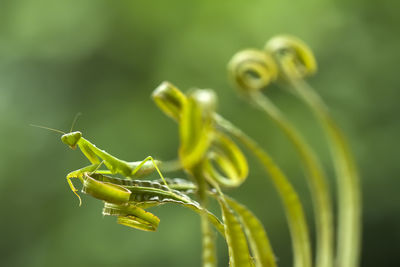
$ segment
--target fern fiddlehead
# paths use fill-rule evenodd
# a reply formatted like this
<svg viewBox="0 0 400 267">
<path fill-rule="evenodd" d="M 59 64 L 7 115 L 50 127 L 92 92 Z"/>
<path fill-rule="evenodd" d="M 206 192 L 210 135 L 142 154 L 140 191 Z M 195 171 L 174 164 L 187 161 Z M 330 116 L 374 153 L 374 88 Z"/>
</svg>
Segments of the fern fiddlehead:
<svg viewBox="0 0 400 267">
<path fill-rule="evenodd" d="M 278 65 L 272 55 L 262 50 L 246 49 L 234 55 L 228 65 L 228 69 L 232 82 L 233 80 L 240 93 L 247 101 L 262 111 L 282 130 L 294 146 L 302 162 L 310 189 L 314 204 L 314 214 L 317 227 L 317 237 L 316 266 L 323 267 L 329 267 L 332 265 L 333 253 L 333 213 L 330 194 L 326 176 L 320 162 L 312 149 L 301 134 L 272 101 L 266 96 L 261 91 L 281 76 Z M 315 72 L 316 68 L 315 61 L 310 57 L 308 53 L 304 52 L 300 58 L 304 67 L 296 71 L 296 75 L 303 75 Z M 290 53 L 283 49 L 280 53 Z M 271 77 L 269 80 L 264 77 Z"/>
</svg>

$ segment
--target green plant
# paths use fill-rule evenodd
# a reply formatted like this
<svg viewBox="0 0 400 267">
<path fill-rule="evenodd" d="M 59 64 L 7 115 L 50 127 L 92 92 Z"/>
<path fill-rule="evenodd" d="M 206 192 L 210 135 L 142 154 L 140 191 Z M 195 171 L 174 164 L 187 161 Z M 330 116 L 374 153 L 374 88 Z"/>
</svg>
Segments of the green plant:
<svg viewBox="0 0 400 267">
<path fill-rule="evenodd" d="M 145 209 L 164 204 L 173 203 L 187 207 L 198 213 L 201 217 L 203 240 L 203 266 L 217 266 L 213 225 L 226 241 L 228 246 L 231 266 L 277 266 L 273 251 L 266 232 L 261 223 L 251 211 L 224 193 L 224 188 L 240 186 L 248 176 L 248 165 L 244 154 L 231 138 L 235 139 L 255 155 L 272 181 L 282 201 L 290 229 L 294 256 L 294 267 L 313 267 L 313 261 L 308 226 L 298 194 L 282 170 L 267 152 L 241 130 L 216 112 L 217 98 L 212 90 L 194 89 L 185 94 L 172 84 L 164 81 L 153 93 L 153 99 L 163 112 L 178 123 L 180 142 L 177 161 L 165 162 L 155 161 L 149 157 L 153 164 L 145 167 L 145 161 L 130 163 L 118 159 L 99 149 L 76 132 L 63 135 L 66 143 L 72 147 L 78 145 L 92 165 L 68 174 L 67 178 L 72 190 L 77 191 L 69 179 L 78 177 L 83 185 L 83 192 L 106 202 L 102 214 L 118 216 L 118 223 L 146 231 L 156 231 L 160 219 Z M 311 51 L 302 41 L 290 36 L 279 36 L 271 39 L 263 50 L 252 49 L 240 52 L 233 57 L 229 65 L 229 71 L 240 92 L 251 103 L 267 114 L 279 127 L 294 145 L 304 166 L 313 200 L 317 229 L 317 243 L 315 267 L 332 267 L 334 261 L 333 214 L 327 179 L 317 156 L 301 134 L 284 115 L 260 90 L 275 81 L 287 87 L 309 105 L 316 115 L 327 133 L 337 171 L 339 198 L 339 217 L 336 266 L 345 267 L 357 266 L 360 240 L 360 197 L 357 171 L 346 141 L 331 117 L 324 103 L 303 79 L 316 71 L 316 63 Z M 143 170 L 143 176 L 157 169 L 158 164 L 161 170 L 160 175 L 162 181 L 132 180 L 132 176 Z M 191 180 L 164 178 L 161 172 L 166 173 L 173 169 L 183 169 Z M 222 222 L 207 209 L 210 198 L 215 198 L 221 207 Z M 123 179 L 104 175 L 115 173 L 122 175 Z M 97 170 L 103 162 L 108 169 L 104 171 Z M 195 193 L 197 201 L 190 195 Z"/>
</svg>

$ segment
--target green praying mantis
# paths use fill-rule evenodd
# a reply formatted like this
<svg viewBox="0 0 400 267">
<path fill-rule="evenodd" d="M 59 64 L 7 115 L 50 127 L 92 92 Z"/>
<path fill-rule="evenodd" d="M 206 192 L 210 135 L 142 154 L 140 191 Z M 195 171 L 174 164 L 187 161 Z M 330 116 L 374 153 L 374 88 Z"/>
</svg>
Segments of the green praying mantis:
<svg viewBox="0 0 400 267">
<path fill-rule="evenodd" d="M 61 141 L 72 149 L 79 147 L 82 152 L 92 164 L 77 170 L 70 172 L 66 177 L 69 185 L 74 194 L 78 197 L 81 205 L 81 199 L 76 189 L 71 180 L 73 178 L 79 178 L 83 185 L 82 192 L 105 202 L 103 211 L 103 215 L 117 216 L 119 224 L 145 231 L 156 231 L 160 220 L 157 216 L 145 210 L 150 207 L 156 206 L 167 203 L 175 203 L 186 207 L 200 214 L 205 214 L 206 218 L 211 222 L 222 235 L 224 235 L 224 227 L 217 217 L 202 207 L 185 194 L 198 190 L 193 183 L 178 178 L 170 179 L 165 179 L 157 165 L 159 161 L 155 160 L 150 156 L 146 157 L 143 161 L 129 162 L 119 159 L 103 150 L 98 148 L 88 140 L 82 137 L 82 133 L 78 131 L 72 131 L 73 125 L 70 132 L 66 133 L 56 129 L 35 125 L 30 125 L 32 126 L 54 131 L 62 134 Z M 131 178 L 140 178 L 154 172 L 156 169 L 164 185 L 160 184 L 158 181 L 134 180 Z M 119 178 L 107 176 L 105 174 L 121 174 L 124 178 Z M 103 163 L 106 166 L 107 170 L 98 170 Z M 75 125 L 76 116 L 73 123 Z"/>
<path fill-rule="evenodd" d="M 149 174 L 156 170 L 161 178 L 164 184 L 169 188 L 165 179 L 157 165 L 161 163 L 150 156 L 141 161 L 127 162 L 129 161 L 122 160 L 97 147 L 92 143 L 83 137 L 81 131 L 72 131 L 74 125 L 79 115 L 79 112 L 74 118 L 70 132 L 66 133 L 62 131 L 38 125 L 30 125 L 32 126 L 57 132 L 62 134 L 61 141 L 72 149 L 74 149 L 78 146 L 87 159 L 91 162 L 91 164 L 80 169 L 70 172 L 66 177 L 68 183 L 71 190 L 79 199 L 79 206 L 82 202 L 77 190 L 70 179 L 74 178 L 79 178 L 83 183 L 83 179 L 86 173 L 92 173 L 94 172 L 104 174 L 120 174 L 125 177 L 130 178 L 140 178 Z M 106 166 L 107 170 L 98 170 L 103 163 Z"/>
</svg>

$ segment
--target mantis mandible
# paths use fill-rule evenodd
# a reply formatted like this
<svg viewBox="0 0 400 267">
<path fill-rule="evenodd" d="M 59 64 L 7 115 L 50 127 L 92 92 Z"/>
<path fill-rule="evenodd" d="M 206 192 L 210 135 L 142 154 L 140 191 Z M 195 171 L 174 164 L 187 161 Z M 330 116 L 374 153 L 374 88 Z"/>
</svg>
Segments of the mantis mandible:
<svg viewBox="0 0 400 267">
<path fill-rule="evenodd" d="M 77 114 L 73 122 L 70 132 L 66 133 L 59 130 L 37 125 L 30 125 L 32 126 L 41 128 L 61 133 L 61 141 L 72 149 L 76 149 L 77 145 L 81 151 L 92 164 L 80 169 L 70 172 L 66 177 L 68 183 L 72 191 L 79 199 L 81 205 L 81 199 L 77 192 L 78 191 L 73 184 L 71 180 L 73 178 L 77 178 L 82 179 L 84 173 L 91 172 L 95 172 L 103 174 L 120 174 L 128 178 L 139 178 L 149 174 L 156 170 L 166 186 L 169 188 L 164 177 L 159 169 L 157 165 L 157 161 L 150 156 L 146 157 L 144 160 L 140 161 L 129 162 L 119 159 L 103 150 L 98 148 L 93 144 L 82 136 L 80 131 L 71 132 L 77 118 L 81 114 Z M 107 169 L 108 170 L 97 170 L 103 162 Z"/>
</svg>

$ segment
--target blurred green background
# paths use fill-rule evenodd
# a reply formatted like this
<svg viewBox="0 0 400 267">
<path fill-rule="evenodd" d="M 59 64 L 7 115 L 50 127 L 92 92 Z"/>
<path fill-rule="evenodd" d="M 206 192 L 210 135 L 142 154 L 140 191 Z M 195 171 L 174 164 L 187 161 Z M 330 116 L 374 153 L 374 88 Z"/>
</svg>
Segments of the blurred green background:
<svg viewBox="0 0 400 267">
<path fill-rule="evenodd" d="M 154 233 L 143 232 L 115 224 L 115 218 L 101 216 L 102 203 L 83 195 L 83 205 L 79 208 L 77 199 L 70 191 L 64 177 L 69 171 L 85 166 L 88 162 L 79 151 L 73 151 L 61 143 L 57 134 L 28 126 L 33 123 L 68 131 L 75 113 L 83 112 L 75 128 L 100 147 L 125 160 L 140 160 L 149 155 L 162 159 L 176 158 L 178 144 L 177 125 L 163 114 L 151 101 L 150 94 L 162 81 L 169 80 L 184 91 L 193 87 L 215 89 L 219 97 L 219 112 L 246 131 L 274 156 L 301 194 L 310 222 L 312 218 L 311 203 L 299 160 L 288 141 L 266 117 L 239 99 L 227 78 L 226 65 L 234 53 L 248 47 L 261 48 L 272 35 L 283 33 L 293 34 L 305 40 L 313 49 L 319 63 L 319 73 L 309 81 L 328 103 L 334 116 L 350 139 L 361 172 L 364 204 L 362 266 L 400 266 L 400 207 L 398 153 L 399 115 L 398 65 L 400 61 L 399 5 L 396 1 L 290 0 L 250 1 L 146 1 L 64 0 L 0 0 L 0 211 L 0 266 L 201 266 L 201 245 L 198 216 L 187 209 L 170 205 L 152 209 L 161 219 L 159 230 Z M 250 208 L 261 219 L 269 234 L 281 266 L 290 266 L 292 258 L 290 240 L 284 215 L 276 193 L 255 159 L 249 156 L 251 170 L 250 177 L 242 187 L 228 193 Z M 267 93 L 296 124 L 319 153 L 334 186 L 332 165 L 323 134 L 309 110 L 293 96 L 273 86 Z M 227 248 L 219 239 L 220 266 L 227 266 Z"/>
</svg>

